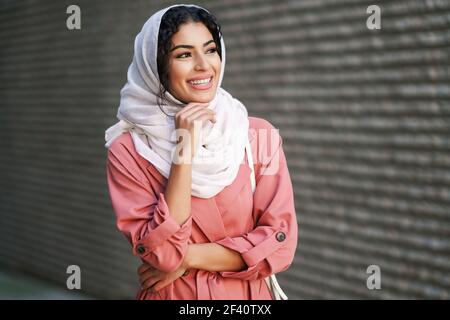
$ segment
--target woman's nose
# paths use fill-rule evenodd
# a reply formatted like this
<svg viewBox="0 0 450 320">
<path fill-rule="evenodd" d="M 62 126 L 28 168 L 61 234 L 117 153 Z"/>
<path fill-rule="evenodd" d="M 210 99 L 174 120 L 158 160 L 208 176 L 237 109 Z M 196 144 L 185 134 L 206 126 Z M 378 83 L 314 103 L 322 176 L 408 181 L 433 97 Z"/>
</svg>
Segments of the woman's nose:
<svg viewBox="0 0 450 320">
<path fill-rule="evenodd" d="M 198 55 L 196 62 L 195 69 L 196 70 L 206 70 L 210 67 L 209 63 L 206 58 L 202 55 Z"/>
</svg>

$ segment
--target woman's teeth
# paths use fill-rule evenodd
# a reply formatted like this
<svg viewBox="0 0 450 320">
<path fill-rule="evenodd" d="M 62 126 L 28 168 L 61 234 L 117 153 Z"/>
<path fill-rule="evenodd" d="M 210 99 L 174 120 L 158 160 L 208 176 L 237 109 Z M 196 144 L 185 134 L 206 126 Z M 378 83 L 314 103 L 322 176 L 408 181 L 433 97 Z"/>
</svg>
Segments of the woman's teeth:
<svg viewBox="0 0 450 320">
<path fill-rule="evenodd" d="M 192 84 L 197 85 L 202 84 L 206 84 L 210 82 L 211 78 L 207 78 L 207 79 L 198 80 L 192 81 L 189 82 Z"/>
</svg>

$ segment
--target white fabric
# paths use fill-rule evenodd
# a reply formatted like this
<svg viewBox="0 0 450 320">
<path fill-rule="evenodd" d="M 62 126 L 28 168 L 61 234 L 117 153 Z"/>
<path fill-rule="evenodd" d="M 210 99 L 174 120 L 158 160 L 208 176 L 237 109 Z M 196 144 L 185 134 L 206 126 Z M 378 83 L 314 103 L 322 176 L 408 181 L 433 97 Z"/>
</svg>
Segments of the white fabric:
<svg viewBox="0 0 450 320">
<path fill-rule="evenodd" d="M 164 177 L 168 178 L 176 145 L 176 136 L 174 118 L 166 116 L 157 105 L 157 94 L 159 90 L 159 78 L 157 70 L 157 53 L 158 35 L 161 18 L 168 9 L 179 5 L 174 5 L 158 11 L 147 20 L 142 29 L 135 39 L 133 60 L 128 69 L 127 82 L 121 91 L 121 98 L 117 117 L 120 121 L 105 131 L 105 147 L 109 148 L 113 140 L 125 132 L 130 130 L 136 150 L 139 154 L 153 164 Z M 213 124 L 209 121 L 204 123 L 197 154 L 192 160 L 192 196 L 204 198 L 211 198 L 233 182 L 237 175 L 240 165 L 243 160 L 249 125 L 247 110 L 241 102 L 233 97 L 221 87 L 225 64 L 225 44 L 221 37 L 222 58 L 220 75 L 216 93 L 208 108 L 215 110 L 217 122 Z M 170 104 L 161 106 L 167 114 L 174 115 L 181 110 L 181 102 L 166 91 L 166 97 Z M 196 5 L 186 5 L 197 7 Z"/>
</svg>

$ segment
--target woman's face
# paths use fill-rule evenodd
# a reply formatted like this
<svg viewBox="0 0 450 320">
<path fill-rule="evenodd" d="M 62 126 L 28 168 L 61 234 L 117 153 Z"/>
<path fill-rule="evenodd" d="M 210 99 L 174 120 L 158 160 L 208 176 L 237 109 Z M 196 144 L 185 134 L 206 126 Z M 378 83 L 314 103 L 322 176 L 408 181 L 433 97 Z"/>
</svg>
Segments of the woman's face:
<svg viewBox="0 0 450 320">
<path fill-rule="evenodd" d="M 192 22 L 181 25 L 178 32 L 172 36 L 171 50 L 169 54 L 169 92 L 176 98 L 184 103 L 197 102 L 203 103 L 211 101 L 214 97 L 219 79 L 221 67 L 221 61 L 215 44 L 212 35 L 203 23 Z"/>
</svg>

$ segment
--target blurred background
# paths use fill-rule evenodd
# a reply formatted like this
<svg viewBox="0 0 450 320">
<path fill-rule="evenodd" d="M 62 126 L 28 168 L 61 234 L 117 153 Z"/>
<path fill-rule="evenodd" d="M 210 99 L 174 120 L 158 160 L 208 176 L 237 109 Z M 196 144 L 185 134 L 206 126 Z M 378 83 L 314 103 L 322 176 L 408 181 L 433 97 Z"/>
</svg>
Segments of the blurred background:
<svg viewBox="0 0 450 320">
<path fill-rule="evenodd" d="M 450 290 L 450 0 L 398 0 L 390 1 L 338 0 L 230 0 L 191 2 L 205 7 L 218 17 L 228 51 L 223 87 L 246 105 L 250 115 L 265 118 L 280 130 L 294 187 L 299 229 L 299 241 L 295 260 L 290 269 L 278 275 L 279 282 L 291 299 L 449 299 Z M 0 0 L 0 298 L 134 299 L 138 286 L 136 269 L 140 261 L 131 254 L 131 247 L 125 237 L 117 230 L 106 184 L 104 130 L 116 122 L 120 88 L 125 84 L 127 68 L 132 61 L 134 38 L 146 20 L 157 10 L 178 2 L 168 1 L 100 1 Z M 81 30 L 68 30 L 66 9 L 73 3 L 81 8 Z M 381 10 L 381 30 L 369 30 L 366 25 L 369 5 L 378 5 Z M 67 290 L 68 265 L 78 265 L 81 270 L 81 290 Z M 369 290 L 367 267 L 377 265 L 381 273 L 381 289 Z"/>
</svg>

